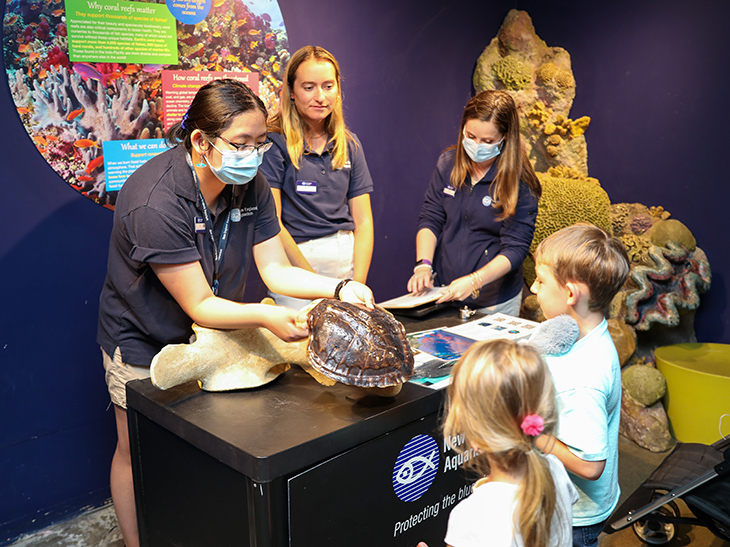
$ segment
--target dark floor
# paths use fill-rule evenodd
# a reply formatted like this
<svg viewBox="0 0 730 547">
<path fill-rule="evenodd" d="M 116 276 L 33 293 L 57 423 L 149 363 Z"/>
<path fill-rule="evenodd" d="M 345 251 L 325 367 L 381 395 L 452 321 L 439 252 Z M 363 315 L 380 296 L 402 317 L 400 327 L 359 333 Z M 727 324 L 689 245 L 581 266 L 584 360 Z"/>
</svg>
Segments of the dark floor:
<svg viewBox="0 0 730 547">
<path fill-rule="evenodd" d="M 29 535 L 22 538 L 8 547 L 123 547 L 112 505 L 103 507 Z M 622 493 L 619 505 L 634 491 L 663 460 L 669 453 L 652 453 L 621 437 L 620 444 L 619 477 Z M 730 547 L 730 543 L 717 538 L 705 528 L 697 526 L 680 525 L 675 528 L 675 536 L 670 542 L 665 544 L 669 547 L 682 547 L 690 545 L 700 547 Z M 602 547 L 639 547 L 645 545 L 630 527 L 602 538 Z M 683 511 L 683 516 L 686 509 L 680 501 Z"/>
<path fill-rule="evenodd" d="M 620 436 L 619 450 L 620 454 L 619 463 L 619 480 L 621 488 L 621 496 L 618 507 L 641 485 L 651 472 L 659 466 L 670 451 L 662 453 L 653 453 Z M 677 525 L 674 531 L 674 537 L 667 543 L 663 543 L 668 547 L 682 547 L 691 545 L 698 547 L 730 547 L 730 542 L 719 539 L 706 528 L 701 526 Z M 600 543 L 601 547 L 638 547 L 647 545 L 634 532 L 632 526 L 610 535 L 603 535 Z M 681 511 L 681 516 L 693 517 L 681 499 L 676 501 Z M 626 515 L 618 515 L 613 521 Z"/>
</svg>

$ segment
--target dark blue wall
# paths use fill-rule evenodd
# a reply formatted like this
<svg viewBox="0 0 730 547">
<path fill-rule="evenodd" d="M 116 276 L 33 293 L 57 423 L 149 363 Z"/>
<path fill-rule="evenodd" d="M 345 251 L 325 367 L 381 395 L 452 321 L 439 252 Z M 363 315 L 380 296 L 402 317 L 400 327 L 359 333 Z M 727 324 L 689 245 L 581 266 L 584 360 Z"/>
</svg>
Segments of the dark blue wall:
<svg viewBox="0 0 730 547">
<path fill-rule="evenodd" d="M 724 222 L 729 200 L 726 167 L 730 71 L 728 67 L 730 4 L 724 1 L 646 0 L 642 2 L 440 1 L 433 0 L 280 0 L 292 50 L 311 42 L 330 49 L 341 62 L 347 121 L 362 140 L 376 187 L 373 202 L 376 227 L 376 246 L 370 282 L 380 300 L 402 293 L 414 259 L 414 226 L 423 193 L 438 154 L 454 141 L 462 108 L 472 93 L 471 76 L 477 56 L 495 35 L 510 8 L 527 10 L 539 35 L 548 45 L 564 47 L 571 55 L 578 89 L 571 117 L 592 116 L 587 136 L 590 175 L 599 179 L 613 201 L 661 205 L 692 229 L 701 247 L 707 252 L 714 274 L 712 290 L 705 295 L 696 320 L 698 340 L 730 343 L 725 279 L 730 273 Z M 0 223 L 0 478 L 0 542 L 108 498 L 108 469 L 116 437 L 95 336 L 98 293 L 104 276 L 111 213 L 76 193 L 56 175 L 37 152 L 15 113 L 3 70 L 0 86 Z"/>
</svg>

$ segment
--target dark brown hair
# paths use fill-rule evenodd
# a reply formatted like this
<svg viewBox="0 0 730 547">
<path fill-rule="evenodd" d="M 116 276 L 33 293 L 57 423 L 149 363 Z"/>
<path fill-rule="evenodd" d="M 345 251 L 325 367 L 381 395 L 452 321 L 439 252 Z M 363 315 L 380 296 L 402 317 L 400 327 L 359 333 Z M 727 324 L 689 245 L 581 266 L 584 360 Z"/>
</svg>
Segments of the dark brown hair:
<svg viewBox="0 0 730 547">
<path fill-rule="evenodd" d="M 541 197 L 542 188 L 522 144 L 519 117 L 516 105 L 512 97 L 508 92 L 500 90 L 487 90 L 479 93 L 468 102 L 463 113 L 457 142 L 455 164 L 451 174 L 450 181 L 455 188 L 459 188 L 463 185 L 473 163 L 463 148 L 464 128 L 467 121 L 474 119 L 485 122 L 491 122 L 504 137 L 504 143 L 500 154 L 497 159 L 497 173 L 493 187 L 494 207 L 502 207 L 502 212 L 497 219 L 502 220 L 514 214 L 518 200 L 520 180 L 524 181 L 537 198 Z"/>
<path fill-rule="evenodd" d="M 235 117 L 242 113 L 257 109 L 268 119 L 268 112 L 263 102 L 246 84 L 234 79 L 218 79 L 210 82 L 199 89 L 183 119 L 169 128 L 165 136 L 169 144 L 173 146 L 182 143 L 188 152 L 192 152 L 191 133 L 196 129 L 200 130 L 210 140 L 217 138 L 229 127 Z"/>
</svg>

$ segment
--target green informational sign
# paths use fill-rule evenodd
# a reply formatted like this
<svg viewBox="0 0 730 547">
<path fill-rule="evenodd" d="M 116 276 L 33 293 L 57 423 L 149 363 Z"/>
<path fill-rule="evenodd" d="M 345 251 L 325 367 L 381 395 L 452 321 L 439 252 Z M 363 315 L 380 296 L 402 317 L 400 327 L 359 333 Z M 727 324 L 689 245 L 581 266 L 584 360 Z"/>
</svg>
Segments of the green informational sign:
<svg viewBox="0 0 730 547">
<path fill-rule="evenodd" d="M 178 63 L 176 20 L 165 4 L 116 0 L 66 0 L 65 5 L 70 60 L 74 62 L 103 62 L 166 65 Z"/>
</svg>

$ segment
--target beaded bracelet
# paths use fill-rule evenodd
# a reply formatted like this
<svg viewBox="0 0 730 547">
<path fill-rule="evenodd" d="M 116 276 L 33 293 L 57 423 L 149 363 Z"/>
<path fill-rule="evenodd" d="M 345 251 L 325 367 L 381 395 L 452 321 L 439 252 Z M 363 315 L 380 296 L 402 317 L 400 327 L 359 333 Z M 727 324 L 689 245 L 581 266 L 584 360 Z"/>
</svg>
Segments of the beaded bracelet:
<svg viewBox="0 0 730 547">
<path fill-rule="evenodd" d="M 339 282 L 335 289 L 334 294 L 334 299 L 339 300 L 341 300 L 340 296 L 340 292 L 344 287 L 344 286 L 352 280 L 352 279 L 347 278 L 349 279 L 344 279 Z"/>
</svg>

